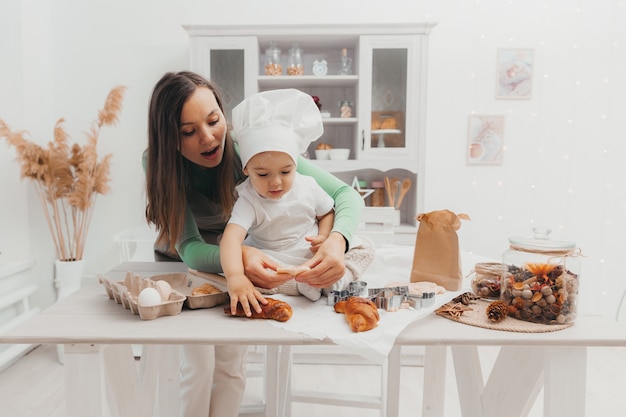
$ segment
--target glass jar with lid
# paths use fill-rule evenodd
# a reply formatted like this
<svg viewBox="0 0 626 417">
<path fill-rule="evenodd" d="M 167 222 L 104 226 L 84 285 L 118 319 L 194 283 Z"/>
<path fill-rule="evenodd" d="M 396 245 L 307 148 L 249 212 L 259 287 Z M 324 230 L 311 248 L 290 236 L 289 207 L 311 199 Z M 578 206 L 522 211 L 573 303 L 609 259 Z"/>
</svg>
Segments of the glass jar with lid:
<svg viewBox="0 0 626 417">
<path fill-rule="evenodd" d="M 268 47 L 265 52 L 265 75 L 282 75 L 281 51 L 278 47 L 276 42 L 272 41 Z"/>
<path fill-rule="evenodd" d="M 509 237 L 510 247 L 503 254 L 500 299 L 507 305 L 509 316 L 526 321 L 545 324 L 563 324 L 572 322 L 576 319 L 579 287 L 580 263 L 575 243 L 566 241 L 554 241 L 549 238 L 550 229 L 535 228 L 533 238 Z"/>
<path fill-rule="evenodd" d="M 489 299 L 500 299 L 502 264 L 497 262 L 482 262 L 480 263 L 476 263 L 472 272 L 471 273 L 471 287 L 473 292 L 482 298 Z"/>
<path fill-rule="evenodd" d="M 289 51 L 287 70 L 287 75 L 304 75 L 303 56 L 303 50 L 299 47 L 298 42 L 294 42 L 291 49 Z"/>
<path fill-rule="evenodd" d="M 338 105 L 340 109 L 340 117 L 343 118 L 348 118 L 352 117 L 352 113 L 353 101 L 344 99 L 339 101 Z"/>
</svg>

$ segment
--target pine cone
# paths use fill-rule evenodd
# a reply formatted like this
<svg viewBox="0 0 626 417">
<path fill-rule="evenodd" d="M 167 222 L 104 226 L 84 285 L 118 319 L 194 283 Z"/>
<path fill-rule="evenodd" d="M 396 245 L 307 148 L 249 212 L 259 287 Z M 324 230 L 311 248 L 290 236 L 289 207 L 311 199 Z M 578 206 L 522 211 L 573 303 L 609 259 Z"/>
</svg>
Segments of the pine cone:
<svg viewBox="0 0 626 417">
<path fill-rule="evenodd" d="M 507 307 L 505 303 L 499 300 L 491 302 L 487 307 L 486 312 L 487 318 L 492 322 L 496 323 L 501 321 L 505 319 L 507 315 Z"/>
</svg>

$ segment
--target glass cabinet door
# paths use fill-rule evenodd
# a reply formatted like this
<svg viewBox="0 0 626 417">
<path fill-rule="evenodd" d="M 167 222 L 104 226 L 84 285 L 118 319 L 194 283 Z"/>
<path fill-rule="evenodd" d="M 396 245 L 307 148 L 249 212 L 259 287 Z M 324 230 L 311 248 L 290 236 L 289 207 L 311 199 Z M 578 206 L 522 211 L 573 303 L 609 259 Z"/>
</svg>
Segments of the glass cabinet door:
<svg viewBox="0 0 626 417">
<path fill-rule="evenodd" d="M 214 82 L 220 90 L 226 117 L 231 120 L 232 109 L 246 97 L 257 91 L 255 64 L 258 59 L 258 45 L 255 37 L 221 37 L 219 38 L 192 38 L 192 48 L 193 48 L 191 68 Z"/>
<path fill-rule="evenodd" d="M 244 69 L 244 50 L 236 49 L 220 50 L 214 49 L 210 51 L 210 78 L 219 87 L 225 114 L 228 120 L 231 120 L 232 109 L 245 98 L 245 93 L 244 88 L 245 84 Z"/>
<path fill-rule="evenodd" d="M 366 158 L 384 155 L 410 158 L 415 148 L 412 142 L 417 141 L 416 133 L 410 115 L 416 113 L 411 111 L 412 99 L 408 92 L 412 91 L 413 79 L 416 75 L 409 73 L 409 68 L 417 68 L 410 63 L 415 57 L 417 48 L 412 37 L 396 36 L 362 36 L 361 41 L 361 78 L 359 91 L 362 98 L 369 101 L 369 106 L 362 106 L 368 112 L 359 114 L 362 156 Z"/>
</svg>

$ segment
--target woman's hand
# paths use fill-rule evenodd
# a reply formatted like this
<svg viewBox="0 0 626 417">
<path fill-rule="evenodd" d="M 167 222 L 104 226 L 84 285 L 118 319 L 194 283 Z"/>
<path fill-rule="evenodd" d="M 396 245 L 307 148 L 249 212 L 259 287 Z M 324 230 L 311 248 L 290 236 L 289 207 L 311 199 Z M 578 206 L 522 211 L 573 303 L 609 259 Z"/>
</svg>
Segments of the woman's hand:
<svg viewBox="0 0 626 417">
<path fill-rule="evenodd" d="M 263 304 L 267 304 L 266 300 L 263 296 L 253 285 L 245 275 L 235 275 L 227 278 L 227 288 L 230 298 L 231 314 L 235 314 L 237 310 L 237 304 L 240 303 L 247 317 L 251 317 L 251 307 L 258 313 L 262 312 L 259 302 Z"/>
<path fill-rule="evenodd" d="M 311 268 L 309 271 L 303 272 L 297 275 L 296 281 L 300 282 L 304 282 L 314 287 L 320 288 L 329 287 L 337 281 L 342 278 L 345 273 L 345 260 L 344 255 L 346 247 L 346 242 L 344 236 L 337 232 L 332 232 L 324 242 L 319 247 L 313 258 L 302 264 Z"/>
<path fill-rule="evenodd" d="M 293 278 L 285 274 L 278 274 L 275 272 L 279 265 L 273 261 L 260 250 L 256 248 L 248 246 L 242 246 L 242 254 L 245 274 L 255 287 L 270 289 L 278 287 Z"/>
</svg>

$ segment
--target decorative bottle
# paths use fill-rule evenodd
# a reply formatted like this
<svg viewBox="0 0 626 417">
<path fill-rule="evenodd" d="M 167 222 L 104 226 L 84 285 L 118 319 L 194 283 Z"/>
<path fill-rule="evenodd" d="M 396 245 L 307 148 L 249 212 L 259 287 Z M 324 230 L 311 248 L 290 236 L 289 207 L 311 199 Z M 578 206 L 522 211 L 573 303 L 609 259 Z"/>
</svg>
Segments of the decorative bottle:
<svg viewBox="0 0 626 417">
<path fill-rule="evenodd" d="M 352 74 L 352 58 L 350 58 L 347 54 L 347 49 L 343 48 L 341 53 L 340 62 L 340 67 L 339 74 L 342 75 L 348 75 Z"/>
</svg>

